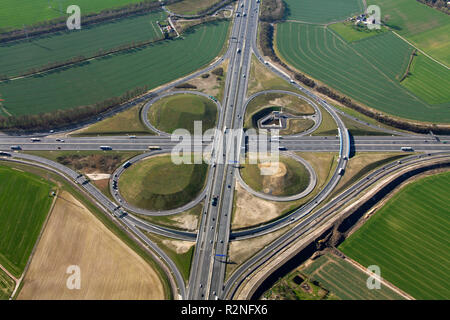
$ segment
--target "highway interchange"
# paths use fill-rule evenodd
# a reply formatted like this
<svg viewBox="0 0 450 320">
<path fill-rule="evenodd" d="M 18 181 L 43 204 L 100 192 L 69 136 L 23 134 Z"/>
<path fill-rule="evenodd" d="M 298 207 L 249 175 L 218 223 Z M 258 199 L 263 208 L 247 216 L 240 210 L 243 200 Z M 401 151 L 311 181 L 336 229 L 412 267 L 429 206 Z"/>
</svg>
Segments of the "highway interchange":
<svg viewBox="0 0 450 320">
<path fill-rule="evenodd" d="M 223 149 L 224 142 L 216 135 L 212 149 L 214 167 L 210 165 L 204 190 L 192 201 L 181 208 L 160 212 L 152 212 L 133 207 L 125 202 L 115 190 L 110 186 L 115 202 L 104 195 L 82 175 L 56 162 L 21 151 L 82 150 L 99 150 L 102 145 L 118 151 L 146 151 L 130 160 L 132 164 L 153 155 L 170 152 L 178 143 L 165 133 L 156 131 L 160 135 L 150 136 L 67 137 L 62 140 L 52 135 L 15 136 L 0 135 L 0 150 L 5 153 L 0 155 L 1 160 L 20 162 L 38 166 L 59 174 L 85 191 L 97 205 L 114 217 L 150 248 L 165 262 L 178 288 L 178 299 L 215 299 L 232 298 L 239 285 L 261 265 L 306 232 L 314 228 L 325 218 L 333 213 L 330 209 L 337 204 L 355 197 L 378 180 L 410 165 L 421 163 L 434 159 L 448 159 L 450 155 L 449 136 L 416 135 L 380 128 L 349 116 L 336 109 L 310 91 L 295 83 L 285 74 L 270 64 L 266 64 L 256 45 L 259 5 L 256 0 L 242 0 L 238 2 L 239 17 L 235 17 L 231 32 L 228 48 L 225 54 L 207 67 L 139 98 L 120 109 L 124 109 L 147 100 L 144 110 L 144 116 L 154 102 L 166 96 L 185 91 L 168 91 L 177 86 L 219 66 L 225 59 L 229 59 L 223 102 L 216 102 L 219 111 L 218 128 L 220 133 L 232 128 L 242 132 L 245 108 L 254 96 L 247 97 L 247 90 L 251 58 L 253 54 L 268 68 L 304 94 L 317 111 L 319 105 L 332 116 L 339 130 L 338 136 L 310 136 L 312 130 L 300 135 L 282 137 L 279 141 L 280 146 L 289 151 L 322 152 L 335 152 L 340 155 L 335 172 L 324 188 L 309 202 L 289 215 L 263 225 L 237 232 L 230 231 L 235 182 L 239 179 L 238 168 L 230 163 L 239 160 L 242 139 L 238 137 L 238 143 L 232 145 L 234 150 Z M 345 170 L 351 152 L 371 151 L 388 152 L 399 152 L 402 146 L 411 146 L 415 151 L 427 153 L 422 155 L 414 155 L 379 168 L 328 202 L 324 203 L 340 180 L 339 168 Z M 243 264 L 225 282 L 226 260 L 230 240 L 241 240 L 266 234 L 291 224 L 295 226 Z M 187 286 L 175 263 L 142 232 L 150 232 L 175 239 L 196 241 L 190 276 Z M 140 219 L 131 213 L 147 215 L 169 215 L 182 212 L 196 205 L 205 200 L 198 232 L 187 232 L 159 226 Z M 361 136 L 351 137 L 341 117 L 346 117 L 385 133 L 381 136 Z M 111 177 L 111 182 L 125 170 L 121 165 Z M 158 146 L 161 150 L 149 151 L 148 146 Z M 319 110 L 317 122 L 314 129 L 320 124 L 321 115 Z M 10 146 L 20 146 L 20 150 L 12 151 Z M 155 129 L 143 116 L 145 122 L 149 128 Z M 211 203 L 215 196 L 218 200 L 217 206 Z M 70 132 L 72 128 L 58 134 Z M 232 138 L 225 134 L 225 139 Z"/>
</svg>

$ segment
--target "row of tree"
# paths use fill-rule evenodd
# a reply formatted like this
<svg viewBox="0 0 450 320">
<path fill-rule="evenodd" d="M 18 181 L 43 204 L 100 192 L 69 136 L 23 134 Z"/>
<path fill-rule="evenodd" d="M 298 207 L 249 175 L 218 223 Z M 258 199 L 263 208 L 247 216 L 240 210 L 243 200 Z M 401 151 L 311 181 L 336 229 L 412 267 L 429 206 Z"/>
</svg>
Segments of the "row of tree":
<svg viewBox="0 0 450 320">
<path fill-rule="evenodd" d="M 94 117 L 111 110 L 130 100 L 139 96 L 147 92 L 149 88 L 145 87 L 139 87 L 128 91 L 120 96 L 107 99 L 101 102 L 86 106 L 80 106 L 75 108 L 64 110 L 58 110 L 51 112 L 31 115 L 13 116 L 5 117 L 0 115 L 0 130 L 8 132 L 44 131 L 53 128 L 63 128 L 68 127 L 85 122 Z"/>
<path fill-rule="evenodd" d="M 416 0 L 418 1 L 425 4 L 429 6 L 437 9 L 447 14 L 450 14 L 450 6 L 448 1 L 446 0 Z"/>
<path fill-rule="evenodd" d="M 314 80 L 305 75 L 293 70 L 281 60 L 279 58 L 276 54 L 273 47 L 274 29 L 273 25 L 266 22 L 262 22 L 260 28 L 259 40 L 261 49 L 264 55 L 270 57 L 271 60 L 282 66 L 290 72 L 294 74 L 295 79 L 325 95 L 334 100 L 339 102 L 344 105 L 376 120 L 381 123 L 400 129 L 420 133 L 428 133 L 432 131 L 437 134 L 450 134 L 450 126 L 446 125 L 442 125 L 419 123 L 415 123 L 393 117 L 359 105 L 353 102 L 352 100 L 345 96 L 340 95 L 325 86 L 317 84 Z"/>
<path fill-rule="evenodd" d="M 81 16 L 82 27 L 89 25 L 103 22 L 116 20 L 122 18 L 134 15 L 146 13 L 160 8 L 161 4 L 159 1 L 148 0 L 144 0 L 141 2 L 128 4 L 117 8 L 105 9 L 98 13 L 89 13 Z M 6 32 L 0 34 L 0 43 L 38 36 L 48 33 L 63 31 L 67 30 L 66 22 L 67 16 L 57 18 L 43 21 L 25 27 L 21 29 L 18 29 Z M 180 1 L 178 0 L 167 0 L 166 3 L 169 4 Z"/>
</svg>

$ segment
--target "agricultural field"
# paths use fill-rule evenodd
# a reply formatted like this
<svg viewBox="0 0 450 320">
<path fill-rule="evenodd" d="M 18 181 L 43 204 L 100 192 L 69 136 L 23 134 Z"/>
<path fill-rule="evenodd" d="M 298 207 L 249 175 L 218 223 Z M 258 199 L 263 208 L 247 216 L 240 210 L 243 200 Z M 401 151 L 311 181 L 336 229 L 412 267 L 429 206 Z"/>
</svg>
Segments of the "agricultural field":
<svg viewBox="0 0 450 320">
<path fill-rule="evenodd" d="M 0 44 L 0 75 L 7 75 L 11 77 L 18 76 L 22 73 L 31 69 L 41 67 L 53 62 L 62 62 L 74 57 L 79 56 L 90 57 L 96 54 L 101 50 L 105 51 L 111 49 L 116 48 L 121 45 L 137 42 L 154 40 L 164 38 L 156 22 L 166 19 L 167 14 L 163 11 L 158 11 L 146 14 L 122 19 L 112 22 L 97 24 L 85 27 L 79 30 L 54 33 L 38 37 L 34 37 L 29 40 L 22 40 Z"/>
<path fill-rule="evenodd" d="M 439 104 L 448 103 L 450 100 L 450 70 L 447 69 L 436 63 L 429 58 L 420 53 L 416 56 L 414 56 L 407 76 L 401 83 L 401 84 L 423 100 L 430 104 Z"/>
<path fill-rule="evenodd" d="M 368 38 L 379 34 L 388 31 L 387 27 L 382 26 L 382 28 L 378 30 L 371 30 L 365 27 L 361 26 L 356 26 L 351 22 L 340 22 L 333 24 L 329 25 L 329 28 L 334 31 L 347 42 L 351 42 L 360 40 Z"/>
<path fill-rule="evenodd" d="M 199 14 L 201 11 L 205 10 L 222 1 L 223 0 L 183 0 L 181 1 L 168 6 L 169 9 L 173 12 L 178 14 L 191 15 Z"/>
<path fill-rule="evenodd" d="M 15 283 L 13 279 L 11 279 L 1 268 L 0 271 L 0 300 L 8 300 L 10 297 L 15 287 Z"/>
<path fill-rule="evenodd" d="M 393 30 L 422 50 L 445 65 L 450 66 L 450 18 L 446 14 L 417 1 L 403 0 L 368 0 L 367 5 L 375 4 L 381 7 L 382 21 Z"/>
<path fill-rule="evenodd" d="M 152 210 L 166 210 L 179 207 L 193 200 L 201 191 L 205 184 L 208 168 L 207 163 L 197 164 L 183 164 L 177 165 L 172 162 L 171 156 L 164 155 L 149 158 L 141 161 L 133 165 L 122 174 L 119 180 L 119 189 L 122 196 L 131 204 L 137 207 Z"/>
<path fill-rule="evenodd" d="M 223 21 L 201 25 L 186 33 L 182 38 L 158 42 L 143 48 L 116 54 L 72 66 L 65 70 L 59 70 L 28 78 L 0 83 L 0 91 L 4 100 L 3 107 L 12 115 L 34 114 L 92 104 L 113 97 L 119 96 L 129 90 L 139 87 L 146 86 L 151 89 L 186 75 L 207 64 L 220 53 L 224 45 L 229 25 L 228 21 Z"/>
<path fill-rule="evenodd" d="M 437 122 L 450 122 L 450 101 L 442 104 L 432 105 L 415 96 L 401 85 L 399 81 L 407 68 L 413 48 L 391 32 L 387 32 L 359 41 L 348 43 L 342 40 L 326 27 L 321 26 L 287 22 L 277 26 L 276 44 L 279 55 L 289 64 L 359 102 L 373 108 L 398 117 L 422 121 Z"/>
<path fill-rule="evenodd" d="M 298 194 L 307 188 L 310 180 L 309 173 L 303 164 L 290 157 L 281 156 L 279 163 L 270 163 L 264 164 L 264 162 L 256 164 L 246 164 L 241 167 L 240 171 L 243 179 L 250 187 L 256 191 L 277 196 L 288 196 Z M 260 170 L 272 170 L 271 175 L 262 175 Z M 271 164 L 276 168 L 272 169 Z"/>
<path fill-rule="evenodd" d="M 292 20 L 311 23 L 324 24 L 336 21 L 341 21 L 353 15 L 363 13 L 364 9 L 362 0 L 348 0 L 344 1 L 328 0 L 304 0 L 300 1 L 296 0 L 284 0 L 287 10 L 287 20 Z"/>
<path fill-rule="evenodd" d="M 53 210 L 24 279 L 22 288 L 18 296 L 18 300 L 39 299 L 66 299 L 77 300 L 98 299 L 102 300 L 115 299 L 164 299 L 167 294 L 158 272 L 141 257 L 123 242 L 94 216 L 91 211 L 68 192 L 64 191 L 59 195 Z M 79 266 L 81 273 L 81 288 L 77 290 L 69 290 L 66 286 L 68 275 L 65 270 L 72 265 Z"/>
<path fill-rule="evenodd" d="M 194 134 L 194 121 L 202 121 L 202 129 L 204 133 L 207 130 L 215 127 L 218 113 L 216 104 L 210 99 L 203 96 L 192 94 L 179 94 L 160 99 L 150 107 L 148 115 L 150 123 L 163 132 L 171 133 L 179 128 L 186 129 L 192 134 Z"/>
<path fill-rule="evenodd" d="M 382 277 L 407 293 L 418 299 L 450 299 L 450 291 L 450 244 L 448 233 L 450 226 L 450 218 L 448 209 L 448 204 L 450 200 L 450 172 L 447 172 L 419 179 L 403 187 L 359 229 L 355 232 L 339 246 L 340 250 L 348 256 L 364 266 L 376 265 L 380 267 Z"/>
<path fill-rule="evenodd" d="M 35 175 L 3 166 L 0 166 L 0 248 L 0 264 L 10 272 L 14 277 L 19 278 L 23 272 L 50 208 L 54 198 L 50 194 L 51 190 L 56 190 L 55 185 Z"/>
<path fill-rule="evenodd" d="M 345 300 L 397 300 L 404 298 L 387 287 L 382 285 L 380 290 L 371 290 L 367 288 L 366 283 L 368 276 L 362 271 L 343 259 L 328 253 L 314 260 L 308 265 L 300 267 L 295 273 L 301 279 L 307 279 L 315 284 L 328 291 L 330 296 Z"/>
<path fill-rule="evenodd" d="M 113 4 L 110 0 L 98 0 L 94 1 L 88 0 L 23 0 L 19 2 L 15 0 L 3 0 L 0 6 L 0 32 L 4 32 L 12 29 L 21 28 L 25 25 L 29 25 L 48 20 L 64 16 L 67 17 L 66 10 L 69 5 L 79 5 L 82 14 L 92 13 L 96 13 L 105 9 L 118 7 L 129 4 L 142 2 L 142 0 L 115 0 Z"/>
</svg>

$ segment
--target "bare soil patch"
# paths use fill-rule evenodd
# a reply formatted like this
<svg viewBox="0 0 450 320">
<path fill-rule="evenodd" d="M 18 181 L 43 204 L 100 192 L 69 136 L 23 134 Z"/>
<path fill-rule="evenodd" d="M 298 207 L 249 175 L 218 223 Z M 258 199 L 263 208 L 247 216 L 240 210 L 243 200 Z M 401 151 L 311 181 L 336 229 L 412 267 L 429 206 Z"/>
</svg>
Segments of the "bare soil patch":
<svg viewBox="0 0 450 320">
<path fill-rule="evenodd" d="M 156 272 L 143 259 L 127 246 L 98 220 L 77 200 L 67 192 L 63 192 L 58 198 L 55 205 L 24 280 L 24 285 L 18 297 L 20 299 L 67 299 L 71 300 L 92 299 L 165 299 L 164 291 L 162 282 Z M 69 290 L 66 285 L 69 276 L 66 272 L 70 265 L 79 265 L 81 272 L 81 290 Z"/>
</svg>

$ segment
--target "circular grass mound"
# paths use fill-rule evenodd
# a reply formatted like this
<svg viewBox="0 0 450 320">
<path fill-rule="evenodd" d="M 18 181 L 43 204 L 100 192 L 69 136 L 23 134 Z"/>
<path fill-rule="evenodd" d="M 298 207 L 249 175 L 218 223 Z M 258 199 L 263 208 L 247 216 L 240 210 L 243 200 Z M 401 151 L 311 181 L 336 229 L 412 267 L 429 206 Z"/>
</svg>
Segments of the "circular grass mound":
<svg viewBox="0 0 450 320">
<path fill-rule="evenodd" d="M 217 107 L 215 103 L 206 97 L 193 94 L 179 94 L 177 95 L 165 97 L 155 102 L 148 111 L 148 118 L 151 124 L 157 129 L 167 133 L 171 133 L 175 130 L 180 128 L 187 129 L 192 135 L 194 132 L 194 121 L 202 121 L 202 126 L 203 132 L 210 128 L 214 128 L 216 124 L 217 114 Z"/>
<path fill-rule="evenodd" d="M 310 176 L 308 171 L 304 165 L 292 158 L 281 156 L 278 163 L 273 163 L 273 164 L 261 162 L 257 164 L 245 164 L 240 170 L 242 178 L 249 187 L 258 192 L 282 197 L 295 195 L 301 193 L 308 187 L 310 180 Z M 263 176 L 262 172 L 266 173 Z"/>
<path fill-rule="evenodd" d="M 204 187 L 208 167 L 206 163 L 198 164 L 185 164 L 177 165 L 173 163 L 170 156 L 156 156 L 139 162 L 128 168 L 120 177 L 118 185 L 121 194 L 127 202 L 136 207 L 154 211 L 167 210 L 176 208 L 184 205 L 195 199 Z"/>
</svg>

